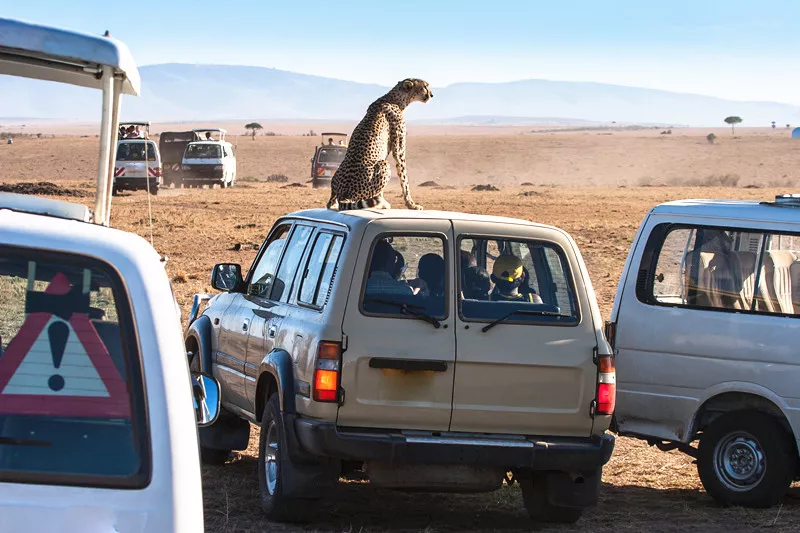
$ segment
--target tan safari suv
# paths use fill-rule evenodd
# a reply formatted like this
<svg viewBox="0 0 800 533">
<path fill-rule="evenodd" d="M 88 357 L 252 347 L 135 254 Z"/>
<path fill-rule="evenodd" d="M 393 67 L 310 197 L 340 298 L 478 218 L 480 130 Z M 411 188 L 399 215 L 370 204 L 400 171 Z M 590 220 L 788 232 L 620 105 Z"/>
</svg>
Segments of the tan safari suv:
<svg viewBox="0 0 800 533">
<path fill-rule="evenodd" d="M 308 519 L 310 505 L 342 476 L 359 469 L 378 488 L 448 492 L 488 492 L 518 481 L 528 513 L 537 521 L 575 522 L 585 508 L 597 503 L 602 468 L 611 456 L 615 438 L 607 432 L 615 402 L 615 374 L 612 353 L 603 335 L 601 317 L 585 266 L 574 240 L 561 229 L 516 219 L 434 211 L 384 210 L 336 211 L 316 208 L 278 218 L 245 277 L 237 264 L 217 264 L 210 279 L 220 295 L 196 295 L 185 340 L 192 368 L 214 374 L 221 384 L 222 411 L 216 423 L 200 430 L 202 456 L 206 462 L 225 462 L 231 450 L 247 448 L 251 423 L 260 425 L 259 474 L 263 509 L 270 519 L 290 521 Z"/>
</svg>

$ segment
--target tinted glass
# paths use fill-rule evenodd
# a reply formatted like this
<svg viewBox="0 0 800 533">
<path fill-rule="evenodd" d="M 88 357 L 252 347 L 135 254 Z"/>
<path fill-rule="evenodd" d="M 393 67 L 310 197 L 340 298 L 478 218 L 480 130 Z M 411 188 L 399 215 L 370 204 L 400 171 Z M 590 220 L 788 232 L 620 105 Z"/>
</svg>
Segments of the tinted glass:
<svg viewBox="0 0 800 533">
<path fill-rule="evenodd" d="M 155 155 L 156 151 L 155 146 L 152 142 L 147 143 L 143 142 L 139 142 L 135 143 L 119 143 L 116 158 L 117 161 L 125 161 L 129 162 L 134 161 L 145 161 L 145 144 L 146 146 L 148 161 L 155 161 L 156 159 Z"/>
<path fill-rule="evenodd" d="M 115 276 L 97 263 L 69 258 L 45 260 L 38 253 L 23 257 L 3 253 L 0 259 L 0 481 L 26 476 L 38 483 L 65 481 L 76 484 L 130 485 L 132 480 L 147 478 L 147 437 L 137 343 L 132 334 L 127 301 Z"/>
<path fill-rule="evenodd" d="M 439 237 L 395 234 L 378 240 L 372 246 L 362 306 L 366 313 L 399 316 L 408 316 L 402 306 L 439 318 L 446 317 L 447 269 L 443 239 Z"/>
<path fill-rule="evenodd" d="M 220 145 L 214 144 L 192 144 L 187 147 L 185 158 L 190 159 L 199 159 L 210 158 L 217 159 L 221 158 L 221 154 Z"/>
<path fill-rule="evenodd" d="M 552 243 L 537 241 L 477 238 L 462 238 L 459 245 L 461 257 L 459 268 L 460 291 L 459 302 L 462 318 L 486 321 L 495 320 L 510 314 L 507 321 L 526 323 L 552 322 L 574 324 L 578 318 L 575 296 L 570 280 L 568 264 L 562 250 Z"/>
<path fill-rule="evenodd" d="M 254 267 L 248 288 L 248 294 L 264 298 L 269 298 L 279 261 L 289 232 L 290 226 L 286 225 L 279 228 L 275 231 L 267 247 Z"/>
<path fill-rule="evenodd" d="M 296 273 L 300 266 L 300 262 L 313 229 L 309 226 L 296 225 L 288 244 L 286 251 L 280 265 L 271 297 L 272 300 L 287 302 L 291 293 L 292 285 Z"/>
</svg>

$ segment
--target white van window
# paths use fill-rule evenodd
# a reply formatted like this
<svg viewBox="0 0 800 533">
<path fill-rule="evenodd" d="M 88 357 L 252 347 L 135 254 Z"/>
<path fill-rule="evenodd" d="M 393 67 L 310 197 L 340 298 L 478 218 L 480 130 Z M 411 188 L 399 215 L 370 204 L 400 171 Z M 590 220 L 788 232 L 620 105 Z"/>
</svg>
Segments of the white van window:
<svg viewBox="0 0 800 533">
<path fill-rule="evenodd" d="M 185 159 L 221 159 L 221 153 L 220 146 L 216 144 L 189 144 L 186 150 Z"/>
<path fill-rule="evenodd" d="M 301 286 L 298 300 L 303 303 L 320 308 L 326 303 L 343 242 L 343 236 L 324 233 L 319 234 L 309 256 Z"/>
<path fill-rule="evenodd" d="M 459 305 L 462 318 L 466 320 L 489 321 L 498 319 L 510 313 L 507 322 L 528 323 L 555 323 L 571 325 L 578 324 L 577 306 L 566 259 L 562 250 L 552 243 L 481 237 L 466 237 L 459 240 L 461 258 L 459 269 Z"/>
<path fill-rule="evenodd" d="M 24 482 L 43 484 L 130 488 L 143 488 L 150 479 L 150 450 L 139 353 L 132 323 L 130 305 L 122 284 L 114 270 L 93 259 L 60 254 L 56 255 L 4 248 L 0 254 L 0 455 L 0 482 Z"/>
<path fill-rule="evenodd" d="M 437 236 L 390 234 L 377 239 L 372 245 L 362 301 L 362 311 L 368 314 L 407 318 L 417 312 L 439 319 L 444 319 L 447 315 L 446 299 L 448 280 L 444 238 Z"/>
<path fill-rule="evenodd" d="M 156 161 L 156 151 L 155 144 L 151 142 L 124 142 L 118 144 L 116 160 L 120 162 L 124 161 L 128 162 L 145 160 L 145 146 L 146 144 L 147 156 L 148 161 Z"/>
<path fill-rule="evenodd" d="M 800 314 L 800 236 L 787 234 L 716 227 L 699 226 L 695 227 L 673 227 L 662 239 L 647 245 L 658 251 L 648 293 L 652 303 L 720 310 L 789 315 Z"/>
</svg>

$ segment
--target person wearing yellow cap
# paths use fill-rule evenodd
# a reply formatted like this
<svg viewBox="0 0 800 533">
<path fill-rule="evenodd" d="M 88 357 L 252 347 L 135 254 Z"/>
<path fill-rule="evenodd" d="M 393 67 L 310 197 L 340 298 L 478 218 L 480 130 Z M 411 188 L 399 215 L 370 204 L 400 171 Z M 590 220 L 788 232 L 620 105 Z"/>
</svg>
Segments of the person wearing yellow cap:
<svg viewBox="0 0 800 533">
<path fill-rule="evenodd" d="M 521 260 L 517 257 L 513 255 L 501 255 L 495 260 L 492 270 L 491 280 L 496 285 L 489 296 L 489 301 L 518 301 L 534 303 L 534 295 L 528 292 L 522 293 L 518 290 L 525 280 L 525 274 Z"/>
</svg>

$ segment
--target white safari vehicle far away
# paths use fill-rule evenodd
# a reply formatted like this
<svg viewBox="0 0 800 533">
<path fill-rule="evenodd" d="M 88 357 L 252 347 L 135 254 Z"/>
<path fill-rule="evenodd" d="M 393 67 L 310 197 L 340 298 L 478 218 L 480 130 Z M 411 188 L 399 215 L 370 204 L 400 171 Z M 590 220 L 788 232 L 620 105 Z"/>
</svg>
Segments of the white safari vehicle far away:
<svg viewBox="0 0 800 533">
<path fill-rule="evenodd" d="M 798 474 L 798 437 L 800 433 L 800 234 L 800 196 L 779 196 L 773 202 L 688 200 L 665 203 L 652 209 L 643 220 L 625 265 L 606 332 L 616 351 L 619 396 L 614 420 L 620 434 L 643 438 L 663 450 L 678 449 L 696 458 L 699 475 L 709 495 L 723 503 L 759 507 L 777 504 Z"/>
<path fill-rule="evenodd" d="M 192 533 L 204 530 L 202 489 L 196 421 L 203 425 L 214 423 L 219 409 L 218 383 L 208 375 L 190 374 L 183 346 L 179 312 L 163 264 L 153 247 L 137 235 L 108 227 L 115 142 L 120 95 L 139 93 L 139 75 L 128 49 L 120 41 L 0 18 L 0 73 L 102 89 L 103 101 L 96 203 L 93 212 L 83 205 L 0 192 L 0 520 L 1 533 L 46 532 Z"/>
</svg>

